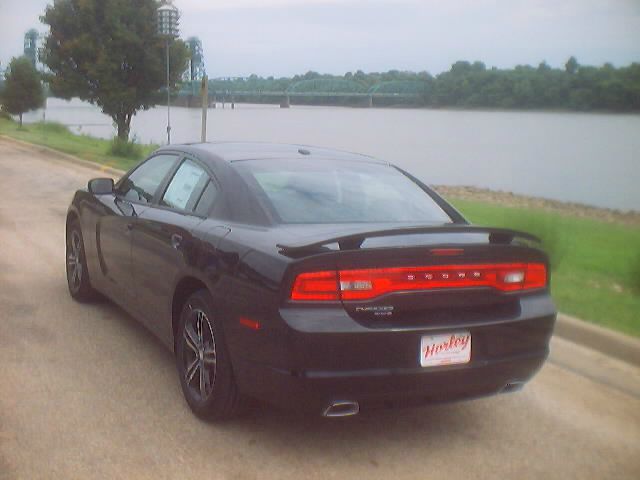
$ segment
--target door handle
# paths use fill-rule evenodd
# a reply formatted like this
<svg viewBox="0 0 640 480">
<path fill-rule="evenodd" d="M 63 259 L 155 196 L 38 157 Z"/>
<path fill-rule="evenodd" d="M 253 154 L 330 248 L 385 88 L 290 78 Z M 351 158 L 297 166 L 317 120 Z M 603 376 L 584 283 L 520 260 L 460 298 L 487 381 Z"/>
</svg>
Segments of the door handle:
<svg viewBox="0 0 640 480">
<path fill-rule="evenodd" d="M 174 249 L 178 250 L 181 246 L 183 239 L 182 235 L 176 234 L 172 234 L 171 237 L 171 244 Z"/>
</svg>

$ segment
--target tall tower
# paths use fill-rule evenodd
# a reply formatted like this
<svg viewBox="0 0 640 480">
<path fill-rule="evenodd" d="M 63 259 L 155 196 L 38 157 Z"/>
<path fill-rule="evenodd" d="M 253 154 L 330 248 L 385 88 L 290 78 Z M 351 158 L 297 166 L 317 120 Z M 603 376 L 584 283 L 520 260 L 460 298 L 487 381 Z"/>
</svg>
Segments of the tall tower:
<svg viewBox="0 0 640 480">
<path fill-rule="evenodd" d="M 38 59 L 37 49 L 37 45 L 39 36 L 38 32 L 34 29 L 30 29 L 24 36 L 24 56 L 28 58 L 31 62 L 34 68 L 36 68 Z"/>
<path fill-rule="evenodd" d="M 205 74 L 205 68 L 203 54 L 203 50 L 201 40 L 197 37 L 189 37 L 186 42 L 188 49 L 189 47 L 190 55 L 188 65 L 188 69 L 185 76 L 188 77 L 188 81 L 201 80 Z"/>
</svg>

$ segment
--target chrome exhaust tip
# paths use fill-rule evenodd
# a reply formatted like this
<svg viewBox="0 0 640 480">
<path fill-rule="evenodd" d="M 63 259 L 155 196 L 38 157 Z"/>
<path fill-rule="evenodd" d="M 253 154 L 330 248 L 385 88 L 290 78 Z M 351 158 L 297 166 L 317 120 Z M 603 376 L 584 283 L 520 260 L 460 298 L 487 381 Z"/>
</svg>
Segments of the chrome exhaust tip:
<svg viewBox="0 0 640 480">
<path fill-rule="evenodd" d="M 325 417 L 344 417 L 357 415 L 359 413 L 360 409 L 358 402 L 354 401 L 334 401 L 326 407 L 322 415 Z"/>
<path fill-rule="evenodd" d="M 522 390 L 525 384 L 525 382 L 521 381 L 512 381 L 504 386 L 501 392 L 502 393 L 509 393 L 516 392 Z"/>
</svg>

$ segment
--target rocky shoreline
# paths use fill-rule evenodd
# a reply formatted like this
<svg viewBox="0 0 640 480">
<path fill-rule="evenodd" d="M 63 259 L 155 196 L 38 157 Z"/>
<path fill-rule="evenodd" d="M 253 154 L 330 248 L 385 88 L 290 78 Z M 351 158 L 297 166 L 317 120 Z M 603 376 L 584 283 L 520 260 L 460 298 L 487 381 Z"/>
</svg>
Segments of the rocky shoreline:
<svg viewBox="0 0 640 480">
<path fill-rule="evenodd" d="M 438 193 L 447 198 L 454 198 L 498 204 L 511 207 L 539 209 L 568 216 L 593 219 L 613 223 L 636 227 L 640 226 L 640 212 L 636 211 L 623 212 L 618 210 L 594 207 L 581 204 L 515 194 L 511 192 L 497 191 L 470 186 L 447 186 L 437 185 L 433 187 Z"/>
</svg>

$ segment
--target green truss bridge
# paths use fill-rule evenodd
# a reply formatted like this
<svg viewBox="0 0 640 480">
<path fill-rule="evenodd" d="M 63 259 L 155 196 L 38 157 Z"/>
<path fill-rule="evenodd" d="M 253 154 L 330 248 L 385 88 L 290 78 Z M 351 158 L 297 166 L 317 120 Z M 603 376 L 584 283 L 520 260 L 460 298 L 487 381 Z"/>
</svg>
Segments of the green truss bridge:
<svg viewBox="0 0 640 480">
<path fill-rule="evenodd" d="M 252 78 L 226 77 L 209 80 L 209 103 L 233 104 L 238 103 L 254 103 L 277 104 L 284 108 L 293 104 L 308 105 L 342 105 L 367 107 L 403 105 L 408 106 L 422 106 L 429 91 L 426 82 L 409 80 L 405 81 L 401 80 L 382 82 L 372 86 L 368 86 L 353 80 L 331 79 L 317 79 L 303 80 L 279 86 L 270 85 L 266 88 Z M 176 104 L 186 106 L 200 106 L 200 82 L 185 82 L 176 95 Z"/>
</svg>

